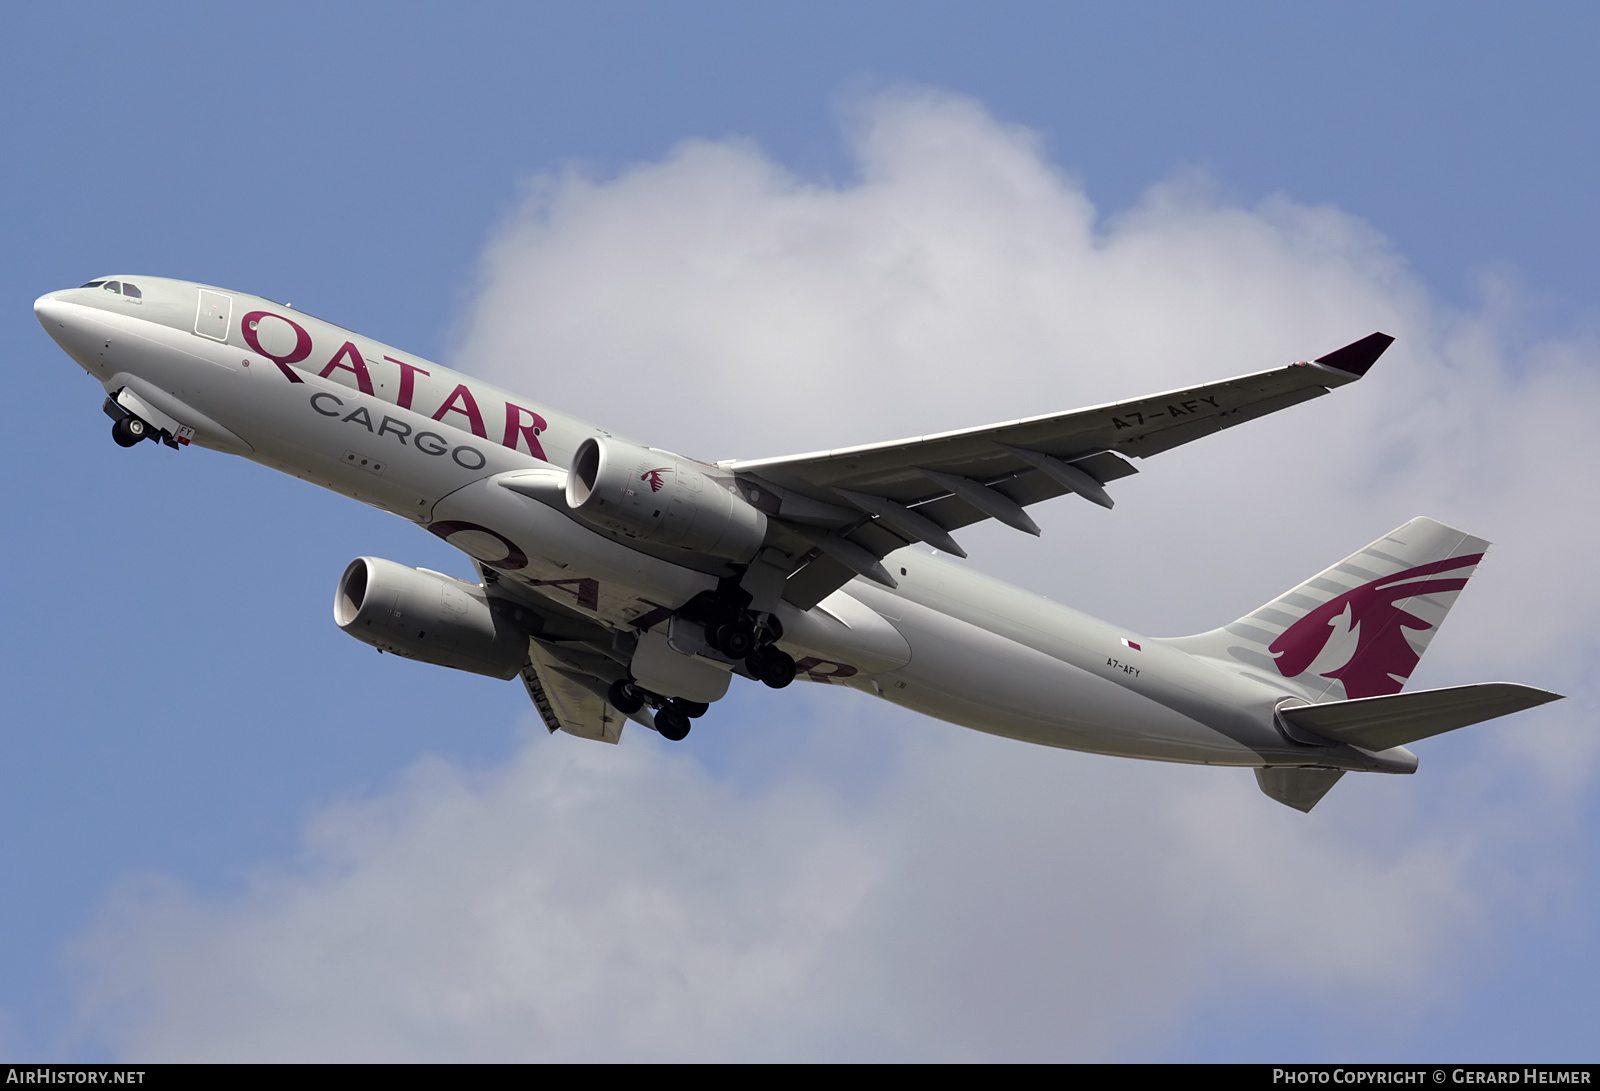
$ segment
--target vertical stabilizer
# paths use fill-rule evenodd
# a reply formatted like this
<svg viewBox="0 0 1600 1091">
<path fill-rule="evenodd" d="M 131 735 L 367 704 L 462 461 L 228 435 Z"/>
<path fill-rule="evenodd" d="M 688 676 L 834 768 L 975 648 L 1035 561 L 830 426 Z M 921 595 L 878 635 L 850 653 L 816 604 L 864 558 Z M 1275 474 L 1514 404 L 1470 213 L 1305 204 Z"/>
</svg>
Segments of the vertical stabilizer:
<svg viewBox="0 0 1600 1091">
<path fill-rule="evenodd" d="M 1363 698 L 1400 692 L 1456 598 L 1476 568 L 1489 543 L 1428 518 L 1418 517 L 1251 613 L 1216 631 L 1164 642 L 1192 654 L 1226 660 L 1316 702 Z"/>
</svg>

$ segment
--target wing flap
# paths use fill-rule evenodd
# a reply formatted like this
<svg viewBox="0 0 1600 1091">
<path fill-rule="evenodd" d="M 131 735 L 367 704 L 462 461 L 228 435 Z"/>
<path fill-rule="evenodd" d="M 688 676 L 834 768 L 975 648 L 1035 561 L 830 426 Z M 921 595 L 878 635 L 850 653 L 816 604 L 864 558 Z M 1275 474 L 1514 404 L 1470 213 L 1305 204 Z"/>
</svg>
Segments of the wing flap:
<svg viewBox="0 0 1600 1091">
<path fill-rule="evenodd" d="M 809 610 L 855 577 L 857 572 L 827 554 L 819 554 L 803 565 L 784 585 L 783 598 L 801 610 Z"/>
<path fill-rule="evenodd" d="M 589 678 L 564 666 L 536 641 L 530 641 L 530 658 L 521 675 L 528 692 L 550 732 L 561 730 L 578 737 L 613 743 L 619 742 L 626 718 L 592 687 Z"/>
</svg>

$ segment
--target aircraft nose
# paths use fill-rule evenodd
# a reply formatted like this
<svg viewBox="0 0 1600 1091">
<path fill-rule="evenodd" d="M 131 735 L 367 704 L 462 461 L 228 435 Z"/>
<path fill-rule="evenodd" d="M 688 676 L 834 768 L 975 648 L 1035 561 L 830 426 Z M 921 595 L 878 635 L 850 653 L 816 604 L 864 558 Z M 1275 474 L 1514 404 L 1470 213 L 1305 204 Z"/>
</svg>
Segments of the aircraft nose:
<svg viewBox="0 0 1600 1091">
<path fill-rule="evenodd" d="M 60 298 L 63 293 L 59 291 L 45 294 L 36 299 L 33 306 L 36 317 L 48 332 L 53 328 L 59 329 L 65 326 L 66 315 L 69 308 Z"/>
<path fill-rule="evenodd" d="M 63 298 L 66 292 L 59 291 L 40 296 L 34 303 L 35 315 L 47 334 L 68 354 L 82 363 L 81 354 L 74 349 L 81 349 L 85 339 L 86 326 L 82 307 Z"/>
</svg>

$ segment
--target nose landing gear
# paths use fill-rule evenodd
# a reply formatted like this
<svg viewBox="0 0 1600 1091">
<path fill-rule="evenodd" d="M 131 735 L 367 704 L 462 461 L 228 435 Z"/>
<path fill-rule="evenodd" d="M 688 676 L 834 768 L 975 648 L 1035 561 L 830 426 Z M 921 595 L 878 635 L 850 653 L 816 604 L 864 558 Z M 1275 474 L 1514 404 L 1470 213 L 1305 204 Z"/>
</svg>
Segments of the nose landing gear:
<svg viewBox="0 0 1600 1091">
<path fill-rule="evenodd" d="M 126 416 L 114 421 L 112 425 L 112 438 L 120 447 L 129 448 L 152 436 L 153 432 L 144 420 L 131 416 Z"/>
<path fill-rule="evenodd" d="M 146 439 L 154 440 L 177 450 L 190 443 L 196 434 L 193 428 L 165 415 L 160 409 L 144 401 L 134 392 L 125 387 L 105 399 L 102 410 L 112 421 L 112 434 L 114 442 L 123 447 L 132 447 Z"/>
<path fill-rule="evenodd" d="M 120 447 L 131 448 L 146 439 L 159 438 L 159 431 L 144 420 L 119 405 L 114 397 L 107 397 L 102 408 L 106 415 L 112 419 L 112 438 Z"/>
</svg>

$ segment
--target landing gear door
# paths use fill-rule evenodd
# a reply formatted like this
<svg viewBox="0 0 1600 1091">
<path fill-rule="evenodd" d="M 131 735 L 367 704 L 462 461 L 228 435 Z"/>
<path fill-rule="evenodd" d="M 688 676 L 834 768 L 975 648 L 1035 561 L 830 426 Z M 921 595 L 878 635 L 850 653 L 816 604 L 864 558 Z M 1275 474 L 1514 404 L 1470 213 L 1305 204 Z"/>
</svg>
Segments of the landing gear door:
<svg viewBox="0 0 1600 1091">
<path fill-rule="evenodd" d="M 227 342 L 231 312 L 231 297 L 225 294 L 201 288 L 198 292 L 198 304 L 194 332 L 198 335 L 221 342 Z"/>
<path fill-rule="evenodd" d="M 195 434 L 194 428 L 184 424 L 151 404 L 129 388 L 124 387 L 115 394 L 112 399 L 118 407 L 164 434 L 164 440 L 169 446 L 176 447 L 189 444 Z"/>
</svg>

